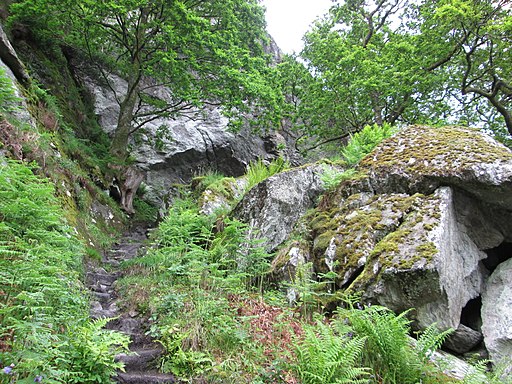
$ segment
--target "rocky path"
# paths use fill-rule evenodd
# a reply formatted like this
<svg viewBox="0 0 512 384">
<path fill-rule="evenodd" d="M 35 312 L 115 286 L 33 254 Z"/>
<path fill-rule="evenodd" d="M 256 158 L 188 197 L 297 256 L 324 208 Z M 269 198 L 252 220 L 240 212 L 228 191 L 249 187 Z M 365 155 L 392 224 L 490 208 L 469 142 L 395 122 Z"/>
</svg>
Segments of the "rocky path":
<svg viewBox="0 0 512 384">
<path fill-rule="evenodd" d="M 163 352 L 161 346 L 150 339 L 144 332 L 143 319 L 135 312 L 126 313 L 120 308 L 118 294 L 116 290 L 116 280 L 123 275 L 120 266 L 122 261 L 133 258 L 143 251 L 144 243 L 147 238 L 145 228 L 137 227 L 126 232 L 123 236 L 103 258 L 102 266 L 89 266 L 87 273 L 87 284 L 92 293 L 93 297 L 91 308 L 91 318 L 117 317 L 107 324 L 107 328 L 125 333 L 131 338 L 130 354 L 120 354 L 117 359 L 125 363 L 125 372 L 119 372 L 115 379 L 117 383 L 134 384 L 167 384 L 176 382 L 172 375 L 159 373 L 155 368 L 155 361 Z"/>
</svg>

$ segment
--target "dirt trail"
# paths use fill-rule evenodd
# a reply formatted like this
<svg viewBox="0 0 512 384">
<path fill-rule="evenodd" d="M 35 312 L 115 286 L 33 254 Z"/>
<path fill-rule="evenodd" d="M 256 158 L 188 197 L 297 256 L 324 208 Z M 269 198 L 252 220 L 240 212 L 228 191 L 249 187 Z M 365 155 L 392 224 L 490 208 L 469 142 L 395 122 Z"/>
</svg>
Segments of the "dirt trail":
<svg viewBox="0 0 512 384">
<path fill-rule="evenodd" d="M 131 338 L 130 351 L 133 353 L 117 355 L 117 359 L 125 363 L 125 372 L 121 372 L 114 378 L 116 382 L 128 384 L 162 384 L 177 383 L 172 375 L 159 373 L 155 367 L 155 362 L 163 352 L 162 347 L 145 334 L 142 318 L 135 312 L 126 313 L 120 308 L 118 292 L 116 290 L 116 280 L 122 276 L 120 265 L 124 260 L 132 259 L 143 252 L 147 238 L 145 227 L 135 227 L 124 234 L 109 252 L 105 253 L 102 262 L 102 266 L 89 266 L 87 273 L 87 284 L 93 296 L 91 307 L 91 318 L 117 318 L 108 323 L 107 328 L 125 333 Z"/>
</svg>

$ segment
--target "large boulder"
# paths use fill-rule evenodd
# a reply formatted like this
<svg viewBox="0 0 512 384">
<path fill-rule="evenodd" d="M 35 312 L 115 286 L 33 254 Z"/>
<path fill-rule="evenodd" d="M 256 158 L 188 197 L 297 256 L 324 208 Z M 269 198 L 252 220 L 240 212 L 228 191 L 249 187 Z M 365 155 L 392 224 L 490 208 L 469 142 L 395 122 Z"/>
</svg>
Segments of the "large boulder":
<svg viewBox="0 0 512 384">
<path fill-rule="evenodd" d="M 458 328 L 462 310 L 468 301 L 478 296 L 482 289 L 485 270 L 478 262 L 488 256 L 474 244 L 458 221 L 454 205 L 454 193 L 450 187 L 440 187 L 433 195 L 413 194 L 355 194 L 339 201 L 335 207 L 320 211 L 312 221 L 314 262 L 317 271 L 324 272 L 335 270 L 338 274 L 337 284 L 339 288 L 363 293 L 363 299 L 386 306 L 398 312 L 412 308 L 416 309 L 415 318 L 422 329 L 435 321 L 442 328 Z"/>
<path fill-rule="evenodd" d="M 373 190 L 380 193 L 391 192 L 419 193 L 429 194 L 442 185 L 456 186 L 465 190 L 475 197 L 510 210 L 512 209 L 512 151 L 480 130 L 460 127 L 448 127 L 438 128 L 423 126 L 410 126 L 384 142 L 362 161 L 360 167 L 367 172 Z"/>
<path fill-rule="evenodd" d="M 434 322 L 442 329 L 453 328 L 458 331 L 451 341 L 451 349 L 464 352 L 479 344 L 481 331 L 494 356 L 509 354 L 512 336 L 503 330 L 510 328 L 505 318 L 500 326 L 493 325 L 490 314 L 480 315 L 481 296 L 489 313 L 507 313 L 512 311 L 512 302 L 500 299 L 501 293 L 511 289 L 511 279 L 493 277 L 488 283 L 489 275 L 503 274 L 503 263 L 511 258 L 512 240 L 512 152 L 481 131 L 456 127 L 437 128 L 414 126 L 404 129 L 380 145 L 360 163 L 357 177 L 342 184 L 337 191 L 326 196 L 309 219 L 311 246 L 310 254 L 316 273 L 337 272 L 336 285 L 338 289 L 361 293 L 363 300 L 384 305 L 398 312 L 414 307 L 412 315 L 418 328 L 424 328 Z M 499 279 L 501 288 L 493 288 Z M 495 333 L 488 328 L 502 329 Z"/>
<path fill-rule="evenodd" d="M 508 374 L 512 374 L 512 366 L 510 365 L 512 356 L 512 259 L 509 259 L 498 266 L 489 279 L 482 296 L 482 320 L 483 324 L 482 329 L 485 339 L 485 343 L 491 358 L 495 363 L 508 365 Z"/>
<path fill-rule="evenodd" d="M 325 191 L 324 183 L 321 176 L 330 166 L 319 164 L 315 164 L 297 168 L 279 173 L 258 184 L 246 193 L 234 210 L 234 216 L 257 230 L 257 237 L 265 239 L 264 246 L 269 253 L 273 251 L 288 238 L 298 220 L 311 208 L 315 205 L 320 194 Z"/>
</svg>

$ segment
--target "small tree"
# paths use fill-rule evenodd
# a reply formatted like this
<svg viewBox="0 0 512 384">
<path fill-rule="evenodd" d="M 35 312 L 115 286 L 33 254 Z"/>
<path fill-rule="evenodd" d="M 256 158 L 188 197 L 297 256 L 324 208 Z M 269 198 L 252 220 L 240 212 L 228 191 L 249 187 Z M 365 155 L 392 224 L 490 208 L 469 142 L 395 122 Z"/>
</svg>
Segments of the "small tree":
<svg viewBox="0 0 512 384">
<path fill-rule="evenodd" d="M 254 0 L 111 0 L 107 1 L 85 0 L 24 0 L 10 7 L 14 17 L 33 26 L 40 35 L 47 36 L 49 29 L 66 43 L 83 49 L 93 61 L 100 62 L 104 80 L 109 81 L 108 72 L 116 72 L 128 81 L 126 91 L 115 96 L 120 108 L 116 129 L 112 138 L 111 153 L 117 163 L 116 172 L 123 196 L 138 188 L 137 179 L 141 177 L 135 172 L 127 172 L 126 163 L 130 136 L 150 121 L 160 117 L 174 117 L 188 113 L 193 109 L 206 104 L 221 106 L 234 124 L 239 123 L 243 112 L 260 108 L 260 118 L 272 116 L 268 111 L 276 106 L 277 94 L 265 81 L 271 67 L 262 47 L 266 40 L 263 8 Z M 154 91 L 164 85 L 169 94 L 163 98 Z M 131 199 L 123 199 L 126 211 L 132 211 Z"/>
</svg>

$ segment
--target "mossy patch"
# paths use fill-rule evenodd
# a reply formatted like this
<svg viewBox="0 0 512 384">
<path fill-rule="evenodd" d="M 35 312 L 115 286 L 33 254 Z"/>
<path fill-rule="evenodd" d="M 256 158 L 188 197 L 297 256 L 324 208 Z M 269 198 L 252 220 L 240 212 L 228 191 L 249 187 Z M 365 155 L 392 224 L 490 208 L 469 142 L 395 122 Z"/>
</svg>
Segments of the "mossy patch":
<svg viewBox="0 0 512 384">
<path fill-rule="evenodd" d="M 434 195 L 427 196 L 420 194 L 374 194 L 363 192 L 343 198 L 341 193 L 327 205 L 309 214 L 308 220 L 313 240 L 312 252 L 315 270 L 322 274 L 329 270 L 325 255 L 334 253 L 335 270 L 339 276 L 338 287 L 345 287 L 349 284 L 355 287 L 366 286 L 377 279 L 382 269 L 393 268 L 403 270 L 430 263 L 437 252 L 436 248 L 429 238 L 429 233 L 439 225 L 439 199 Z"/>
<path fill-rule="evenodd" d="M 474 166 L 479 166 L 483 163 L 512 162 L 512 151 L 492 139 L 478 129 L 459 127 L 442 127 L 438 128 L 415 125 L 407 128 L 391 138 L 386 140 L 369 155 L 362 160 L 360 164 L 361 171 L 372 171 L 376 173 L 385 173 L 392 169 L 398 170 L 405 175 L 429 175 L 442 176 L 447 174 L 458 173 Z"/>
</svg>

